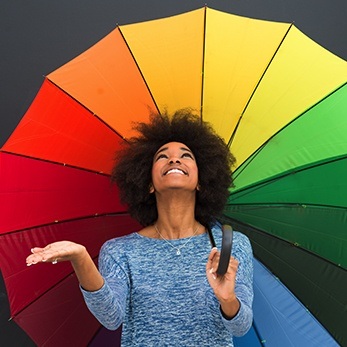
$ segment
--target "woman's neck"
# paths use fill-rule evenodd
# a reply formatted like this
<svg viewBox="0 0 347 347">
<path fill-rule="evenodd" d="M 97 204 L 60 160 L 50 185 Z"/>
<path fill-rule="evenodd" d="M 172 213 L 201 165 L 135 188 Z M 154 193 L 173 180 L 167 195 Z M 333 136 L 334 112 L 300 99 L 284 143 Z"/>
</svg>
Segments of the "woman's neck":
<svg viewBox="0 0 347 347">
<path fill-rule="evenodd" d="M 190 195 L 184 196 L 181 194 L 171 194 L 165 196 L 161 195 L 157 196 L 157 201 L 158 219 L 156 222 L 156 227 L 162 237 L 169 239 L 174 239 L 188 237 L 200 233 L 205 229 L 195 220 L 195 196 Z"/>
</svg>

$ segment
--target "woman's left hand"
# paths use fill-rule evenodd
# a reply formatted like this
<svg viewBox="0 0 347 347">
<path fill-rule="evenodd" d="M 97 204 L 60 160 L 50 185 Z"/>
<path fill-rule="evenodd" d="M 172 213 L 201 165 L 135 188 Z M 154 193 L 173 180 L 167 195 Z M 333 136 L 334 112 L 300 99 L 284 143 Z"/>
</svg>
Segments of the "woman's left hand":
<svg viewBox="0 0 347 347">
<path fill-rule="evenodd" d="M 210 253 L 206 267 L 206 274 L 208 281 L 220 303 L 222 311 L 225 317 L 230 319 L 234 317 L 237 313 L 240 307 L 240 304 L 235 294 L 235 283 L 236 275 L 238 267 L 238 261 L 231 256 L 230 259 L 228 268 L 226 273 L 222 276 L 217 274 L 217 270 L 220 258 L 220 253 L 217 248 L 213 248 Z"/>
</svg>

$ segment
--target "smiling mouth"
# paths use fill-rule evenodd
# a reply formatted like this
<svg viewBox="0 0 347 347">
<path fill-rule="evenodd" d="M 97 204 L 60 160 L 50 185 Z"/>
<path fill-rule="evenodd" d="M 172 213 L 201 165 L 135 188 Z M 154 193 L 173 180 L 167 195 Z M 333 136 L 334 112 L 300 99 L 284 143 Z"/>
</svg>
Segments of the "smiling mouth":
<svg viewBox="0 0 347 347">
<path fill-rule="evenodd" d="M 172 169 L 171 169 L 164 173 L 164 175 L 175 174 L 187 175 L 187 173 L 180 169 L 174 168 Z"/>
</svg>

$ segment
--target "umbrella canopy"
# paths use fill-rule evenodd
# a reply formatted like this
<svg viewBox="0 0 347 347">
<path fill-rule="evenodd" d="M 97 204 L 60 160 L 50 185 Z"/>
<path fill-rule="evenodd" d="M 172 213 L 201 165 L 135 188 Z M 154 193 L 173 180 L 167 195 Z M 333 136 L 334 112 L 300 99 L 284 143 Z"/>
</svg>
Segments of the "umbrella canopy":
<svg viewBox="0 0 347 347">
<path fill-rule="evenodd" d="M 44 266 L 26 269 L 24 259 L 32 245 L 43 245 L 56 240 L 67 239 L 85 244 L 95 260 L 101 245 L 106 239 L 139 229 L 118 200 L 117 188 L 108 183 L 115 153 L 121 143 L 134 134 L 131 128 L 134 121 L 146 121 L 151 112 L 173 111 L 190 106 L 203 120 L 210 122 L 229 145 L 237 160 L 234 187 L 223 217 L 251 237 L 256 256 L 282 280 L 342 345 L 347 342 L 343 322 L 346 317 L 346 299 L 341 289 L 346 282 L 347 260 L 343 250 L 346 246 L 346 199 L 347 187 L 342 174 L 346 168 L 347 138 L 346 99 L 347 63 L 313 42 L 292 24 L 264 21 L 237 16 L 205 8 L 172 17 L 118 27 L 90 49 L 47 76 L 38 94 L 22 120 L 0 152 L 1 205 L 0 244 L 0 261 L 9 296 L 12 316 L 39 345 L 60 345 L 66 341 L 84 346 L 98 328 L 96 321 L 86 311 L 69 264 L 61 264 L 48 272 Z"/>
</svg>

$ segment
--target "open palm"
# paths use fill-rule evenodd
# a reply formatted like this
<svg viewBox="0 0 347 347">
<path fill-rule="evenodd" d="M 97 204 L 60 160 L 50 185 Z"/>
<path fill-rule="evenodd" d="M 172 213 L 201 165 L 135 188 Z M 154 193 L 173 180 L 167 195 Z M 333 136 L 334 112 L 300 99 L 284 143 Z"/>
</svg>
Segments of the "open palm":
<svg viewBox="0 0 347 347">
<path fill-rule="evenodd" d="M 85 249 L 85 247 L 79 244 L 73 242 L 67 241 L 58 241 L 48 245 L 43 248 L 35 247 L 31 249 L 32 254 L 26 258 L 26 262 L 28 266 L 42 262 L 50 262 L 55 263 L 58 261 L 72 261 L 76 258 L 81 254 L 82 254 Z"/>
</svg>

